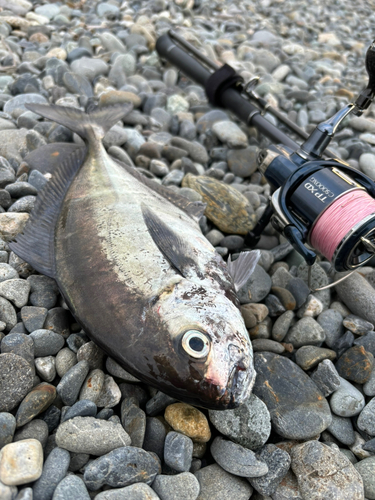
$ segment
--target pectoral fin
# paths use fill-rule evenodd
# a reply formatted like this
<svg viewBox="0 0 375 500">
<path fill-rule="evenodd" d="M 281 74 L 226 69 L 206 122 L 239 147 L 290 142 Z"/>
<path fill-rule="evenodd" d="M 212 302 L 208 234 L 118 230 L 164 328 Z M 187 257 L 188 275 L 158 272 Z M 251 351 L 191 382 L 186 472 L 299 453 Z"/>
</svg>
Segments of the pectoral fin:
<svg viewBox="0 0 375 500">
<path fill-rule="evenodd" d="M 259 250 L 254 250 L 249 252 L 241 252 L 236 260 L 232 262 L 230 256 L 228 257 L 227 266 L 228 270 L 231 275 L 233 279 L 234 285 L 236 292 L 246 283 L 249 278 L 253 273 L 258 262 L 260 258 L 261 254 Z"/>
</svg>

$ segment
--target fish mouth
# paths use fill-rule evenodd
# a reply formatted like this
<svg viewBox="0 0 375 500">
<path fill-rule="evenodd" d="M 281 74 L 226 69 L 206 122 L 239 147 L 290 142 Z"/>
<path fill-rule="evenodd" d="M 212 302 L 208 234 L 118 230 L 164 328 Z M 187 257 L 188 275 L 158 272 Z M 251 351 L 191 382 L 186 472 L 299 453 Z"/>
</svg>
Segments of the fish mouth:
<svg viewBox="0 0 375 500">
<path fill-rule="evenodd" d="M 245 367 L 241 362 L 233 367 L 228 378 L 226 390 L 219 401 L 220 406 L 226 407 L 226 409 L 232 409 L 239 406 L 249 397 L 255 381 L 255 373 L 252 367 Z"/>
</svg>

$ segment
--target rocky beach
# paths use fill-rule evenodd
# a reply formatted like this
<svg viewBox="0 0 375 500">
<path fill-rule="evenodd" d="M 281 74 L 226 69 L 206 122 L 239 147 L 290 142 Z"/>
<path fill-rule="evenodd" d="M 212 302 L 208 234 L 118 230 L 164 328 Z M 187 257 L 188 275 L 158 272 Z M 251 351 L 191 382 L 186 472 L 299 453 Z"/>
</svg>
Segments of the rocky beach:
<svg viewBox="0 0 375 500">
<path fill-rule="evenodd" d="M 182 403 L 137 380 L 91 341 L 70 313 L 53 279 L 38 273 L 9 249 L 8 243 L 21 232 L 66 143 L 82 146 L 82 139 L 62 125 L 44 119 L 26 108 L 27 103 L 54 104 L 76 108 L 131 103 L 134 109 L 107 132 L 103 142 L 108 154 L 189 200 L 208 203 L 200 222 L 201 231 L 224 259 L 246 249 L 245 236 L 264 212 L 272 189 L 257 169 L 258 152 L 271 143 L 255 128 L 242 123 L 228 111 L 211 107 L 202 88 L 156 54 L 156 40 L 172 28 L 216 64 L 228 63 L 247 81 L 259 75 L 257 93 L 308 133 L 355 98 L 368 81 L 364 56 L 375 35 L 375 1 L 339 0 L 329 2 L 284 0 L 157 0 L 45 2 L 41 0 L 0 0 L 0 500 L 222 500 L 233 496 L 237 500 L 375 500 L 375 258 L 335 287 L 313 292 L 336 280 L 331 264 L 323 259 L 313 266 L 310 290 L 306 263 L 281 234 L 268 224 L 258 244 L 261 256 L 255 272 L 238 292 L 242 313 L 253 347 L 257 377 L 251 397 L 237 409 L 223 411 L 207 410 Z M 348 115 L 329 147 L 342 160 L 375 180 L 375 106 L 359 117 Z M 301 140 L 268 113 L 266 118 L 300 144 Z M 37 149 L 50 143 L 51 155 L 41 159 Z"/>
</svg>

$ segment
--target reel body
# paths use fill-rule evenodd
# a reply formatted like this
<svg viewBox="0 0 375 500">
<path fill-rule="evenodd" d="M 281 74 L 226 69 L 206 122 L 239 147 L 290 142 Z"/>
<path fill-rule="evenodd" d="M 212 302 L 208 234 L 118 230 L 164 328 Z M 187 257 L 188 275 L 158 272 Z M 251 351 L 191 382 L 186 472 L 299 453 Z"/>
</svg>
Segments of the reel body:
<svg viewBox="0 0 375 500">
<path fill-rule="evenodd" d="M 327 212 L 335 203 L 346 195 L 352 192 L 362 191 L 375 198 L 375 183 L 368 177 L 339 160 L 307 160 L 285 148 L 272 147 L 259 155 L 259 168 L 273 188 L 274 192 L 271 199 L 272 213 L 270 220 L 273 226 L 287 238 L 294 247 L 304 258 L 310 266 L 316 261 L 316 254 L 312 248 L 311 237 L 323 214 Z M 344 236 L 337 246 L 331 260 L 334 267 L 337 271 L 343 271 L 352 270 L 362 265 L 373 257 L 375 250 L 375 203 L 374 213 L 360 221 Z M 327 228 L 328 232 L 336 232 L 340 229 L 332 219 L 332 226 Z M 342 209 L 345 218 L 345 205 Z"/>
</svg>

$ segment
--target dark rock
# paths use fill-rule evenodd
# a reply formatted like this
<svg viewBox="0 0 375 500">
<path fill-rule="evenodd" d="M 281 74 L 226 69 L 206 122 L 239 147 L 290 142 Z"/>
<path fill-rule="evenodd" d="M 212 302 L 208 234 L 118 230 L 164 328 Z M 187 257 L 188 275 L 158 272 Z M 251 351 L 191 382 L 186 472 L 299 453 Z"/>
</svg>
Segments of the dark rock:
<svg viewBox="0 0 375 500">
<path fill-rule="evenodd" d="M 63 337 L 56 333 L 49 330 L 43 329 L 39 329 L 32 332 L 30 336 L 34 343 L 34 351 L 36 357 L 42 357 L 54 355 L 58 353 L 63 347 L 65 342 Z"/>
<path fill-rule="evenodd" d="M 41 444 L 44 449 L 47 442 L 48 436 L 48 427 L 45 421 L 38 419 L 34 419 L 29 422 L 20 429 L 16 433 L 14 437 L 14 442 L 26 439 L 37 439 Z"/>
<path fill-rule="evenodd" d="M 35 351 L 33 339 L 29 336 L 22 333 L 9 333 L 1 342 L 1 353 L 12 353 L 22 357 L 29 363 L 32 368 L 34 368 L 34 359 Z"/>
<path fill-rule="evenodd" d="M 57 447 L 53 449 L 45 461 L 42 474 L 38 480 L 33 484 L 33 500 L 50 500 L 52 497 L 57 486 L 67 473 L 70 461 L 70 455 L 68 451 Z"/>
<path fill-rule="evenodd" d="M 340 387 L 340 378 L 338 374 L 336 369 L 331 361 L 326 359 L 320 363 L 315 371 L 311 376 L 311 378 L 326 398 Z"/>
<path fill-rule="evenodd" d="M 143 447 L 144 440 L 146 428 L 146 415 L 144 411 L 139 408 L 136 404 L 132 404 L 123 411 L 122 410 L 121 415 L 122 425 L 131 438 L 131 442 L 132 446 L 139 447 Z"/>
<path fill-rule="evenodd" d="M 16 422 L 15 418 L 11 413 L 5 412 L 0 412 L 0 449 L 7 444 L 11 443 L 13 439 L 14 434 L 16 427 Z"/>
<path fill-rule="evenodd" d="M 188 472 L 191 465 L 193 449 L 193 442 L 189 437 L 177 432 L 171 431 L 166 436 L 164 447 L 164 460 L 166 464 L 174 470 L 180 472 Z"/>
<path fill-rule="evenodd" d="M 73 405 L 77 399 L 81 388 L 84 381 L 89 371 L 89 365 L 87 361 L 83 360 L 78 363 L 71 368 L 62 378 L 56 389 L 63 402 L 67 405 Z"/>
<path fill-rule="evenodd" d="M 24 324 L 28 332 L 34 332 L 35 330 L 42 329 L 47 315 L 47 309 L 42 307 L 24 306 L 21 310 L 21 317 Z"/>
<path fill-rule="evenodd" d="M 284 450 L 279 448 L 273 444 L 268 444 L 256 455 L 259 460 L 267 464 L 268 468 L 268 472 L 264 475 L 260 477 L 253 477 L 249 478 L 249 482 L 254 488 L 257 491 L 262 495 L 272 495 L 285 476 L 289 469 L 291 461 L 290 455 Z"/>
<path fill-rule="evenodd" d="M 331 421 L 331 412 L 327 402 L 310 378 L 294 363 L 288 359 L 272 353 L 255 353 L 254 362 L 257 376 L 253 392 L 265 402 L 270 412 L 273 425 L 276 431 L 282 436 L 289 439 L 307 439 L 318 434 L 327 428 Z"/>
<path fill-rule="evenodd" d="M 66 421 L 77 416 L 96 416 L 97 412 L 97 407 L 95 403 L 89 400 L 81 400 L 77 402 L 66 411 L 64 415 L 61 419 L 61 423 Z"/>
<path fill-rule="evenodd" d="M 374 363 L 374 356 L 370 353 L 367 352 L 363 346 L 354 346 L 347 350 L 338 360 L 336 364 L 336 368 L 340 376 L 348 380 L 361 384 L 365 383 L 369 379 Z"/>
<path fill-rule="evenodd" d="M 53 385 L 43 382 L 32 389 L 22 401 L 17 411 L 16 417 L 17 427 L 23 426 L 49 407 L 56 397 L 56 389 Z"/>
<path fill-rule="evenodd" d="M 157 454 L 161 460 L 164 458 L 164 446 L 165 440 L 168 430 L 168 425 L 164 419 L 160 418 L 151 417 L 147 417 L 146 422 L 146 428 L 144 438 L 143 447 L 146 451 L 153 452 Z"/>
</svg>

